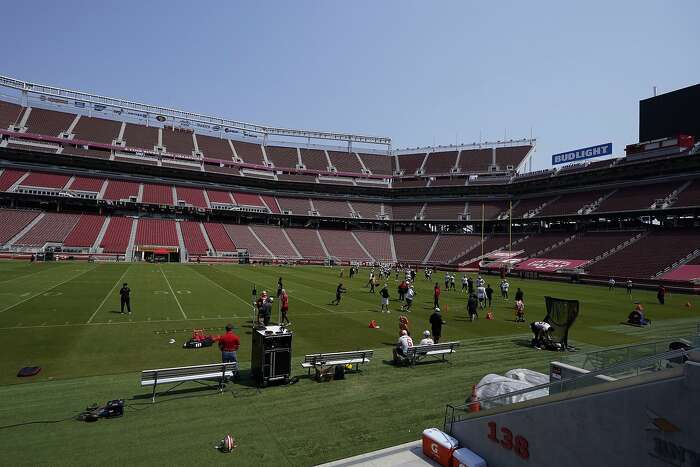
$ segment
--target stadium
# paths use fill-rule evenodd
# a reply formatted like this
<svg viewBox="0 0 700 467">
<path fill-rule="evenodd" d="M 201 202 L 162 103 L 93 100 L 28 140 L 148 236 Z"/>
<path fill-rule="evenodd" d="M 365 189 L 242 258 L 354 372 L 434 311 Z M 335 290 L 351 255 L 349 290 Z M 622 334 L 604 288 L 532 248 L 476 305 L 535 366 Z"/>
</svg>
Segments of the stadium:
<svg viewBox="0 0 700 467">
<path fill-rule="evenodd" d="M 699 456 L 700 333 L 700 128 L 695 110 L 700 107 L 700 83 L 639 100 L 639 137 L 615 152 L 611 142 L 555 154 L 547 168 L 534 168 L 539 141 L 533 136 L 399 149 L 392 137 L 272 126 L 2 75 L 0 79 L 0 335 L 6 348 L 0 361 L 0 446 L 13 465 L 173 464 L 306 465 L 695 465 Z M 227 360 L 223 335 L 228 324 L 237 338 L 233 360 Z"/>
</svg>

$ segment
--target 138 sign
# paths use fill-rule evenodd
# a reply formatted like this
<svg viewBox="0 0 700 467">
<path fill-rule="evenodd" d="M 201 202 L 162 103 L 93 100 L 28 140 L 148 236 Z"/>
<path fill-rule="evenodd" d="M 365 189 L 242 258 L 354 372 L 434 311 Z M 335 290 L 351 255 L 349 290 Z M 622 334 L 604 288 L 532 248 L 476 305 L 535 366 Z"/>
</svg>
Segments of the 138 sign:
<svg viewBox="0 0 700 467">
<path fill-rule="evenodd" d="M 496 422 L 489 422 L 488 425 L 489 430 L 488 437 L 492 441 L 500 444 L 504 449 L 513 450 L 516 455 L 523 459 L 529 459 L 529 443 L 525 437 L 518 435 L 514 436 L 511 430 L 505 427 L 498 428 Z"/>
</svg>

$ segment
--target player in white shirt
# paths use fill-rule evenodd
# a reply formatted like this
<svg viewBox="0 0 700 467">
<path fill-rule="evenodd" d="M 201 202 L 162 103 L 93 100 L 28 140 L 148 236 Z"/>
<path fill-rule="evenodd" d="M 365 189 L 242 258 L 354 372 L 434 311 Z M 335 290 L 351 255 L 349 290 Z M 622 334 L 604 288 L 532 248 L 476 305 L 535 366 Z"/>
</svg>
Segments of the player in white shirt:
<svg viewBox="0 0 700 467">
<path fill-rule="evenodd" d="M 614 289 L 615 287 L 616 282 L 614 278 L 611 277 L 608 282 L 609 290 L 610 291 Z"/>
<path fill-rule="evenodd" d="M 482 309 L 484 309 L 486 305 L 486 291 L 484 286 L 482 285 L 481 285 L 477 287 L 476 292 L 477 297 L 479 304 Z"/>
<path fill-rule="evenodd" d="M 508 298 L 509 282 L 505 279 L 504 278 L 501 282 L 500 287 L 503 299 L 507 300 Z"/>
<path fill-rule="evenodd" d="M 398 341 L 396 345 L 393 350 L 393 356 L 395 364 L 399 364 L 403 362 L 407 355 L 409 348 L 413 347 L 413 341 L 406 330 L 402 330 Z"/>
<path fill-rule="evenodd" d="M 531 325 L 531 329 L 534 335 L 533 346 L 537 348 L 541 348 L 545 344 L 545 340 L 550 340 L 553 339 L 551 335 L 552 327 L 548 322 L 544 321 L 537 322 L 533 322 Z"/>
</svg>

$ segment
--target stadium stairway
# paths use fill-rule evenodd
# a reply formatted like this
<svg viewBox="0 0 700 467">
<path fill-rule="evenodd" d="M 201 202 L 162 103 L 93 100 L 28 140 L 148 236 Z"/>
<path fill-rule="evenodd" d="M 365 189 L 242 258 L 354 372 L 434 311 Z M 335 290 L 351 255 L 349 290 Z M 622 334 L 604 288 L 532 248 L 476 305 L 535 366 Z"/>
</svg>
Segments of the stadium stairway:
<svg viewBox="0 0 700 467">
<path fill-rule="evenodd" d="M 111 221 L 111 216 L 107 216 L 101 228 L 91 249 L 91 251 L 100 252 L 100 245 L 102 242 L 105 234 L 108 228 Z"/>
<path fill-rule="evenodd" d="M 294 243 L 288 234 L 286 230 L 283 227 L 282 232 L 283 234 L 286 239 L 298 258 L 302 258 L 302 256 Z"/>
<path fill-rule="evenodd" d="M 438 243 L 440 236 L 440 234 L 439 234 L 435 236 L 435 237 L 432 244 L 428 250 L 425 256 L 422 260 L 423 264 L 427 263 L 429 258 L 430 258 L 435 248 Z"/>
<path fill-rule="evenodd" d="M 132 261 L 133 257 L 135 242 L 137 230 L 139 219 L 135 218 L 132 224 L 132 228 L 130 234 L 128 246 L 125 253 L 125 261 Z"/>
<path fill-rule="evenodd" d="M 315 232 L 326 257 L 326 258 L 330 258 L 331 256 L 328 250 L 318 229 L 316 229 Z"/>
<path fill-rule="evenodd" d="M 377 261 L 370 253 L 365 247 L 353 231 L 350 231 L 350 233 L 353 238 L 357 243 L 362 250 L 373 262 Z"/>
<path fill-rule="evenodd" d="M 213 255 L 215 254 L 215 250 L 210 240 L 203 223 L 202 222 L 198 222 L 199 227 L 201 231 L 203 237 L 207 245 L 208 251 Z M 208 199 L 206 196 L 206 190 L 204 190 L 205 196 L 206 201 L 207 199 L 207 205 L 208 203 Z"/>
<path fill-rule="evenodd" d="M 182 263 L 187 262 L 187 256 L 188 258 L 187 250 L 185 246 L 185 242 L 183 237 L 180 221 L 175 222 L 176 233 L 177 235 L 180 252 L 180 262 Z M 173 186 L 173 196 L 176 200 L 175 190 Z"/>
<path fill-rule="evenodd" d="M 392 256 L 392 260 L 395 264 L 397 261 L 396 248 L 395 246 L 393 233 L 390 233 L 389 238 L 391 253 Z"/>
</svg>

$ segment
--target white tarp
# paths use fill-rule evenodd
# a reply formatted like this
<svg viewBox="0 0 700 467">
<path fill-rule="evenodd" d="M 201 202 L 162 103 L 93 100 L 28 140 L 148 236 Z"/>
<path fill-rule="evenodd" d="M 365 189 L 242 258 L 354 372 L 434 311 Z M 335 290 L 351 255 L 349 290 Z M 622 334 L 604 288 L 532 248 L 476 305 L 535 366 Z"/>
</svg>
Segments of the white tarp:
<svg viewBox="0 0 700 467">
<path fill-rule="evenodd" d="M 527 369 L 513 369 L 508 371 L 503 375 L 509 378 L 521 381 L 525 381 L 535 386 L 544 384 L 548 384 L 550 381 L 549 375 Z"/>
<path fill-rule="evenodd" d="M 476 386 L 477 397 L 482 403 L 482 408 L 487 408 L 492 405 L 484 401 L 484 399 L 507 394 L 513 392 L 531 388 L 538 385 L 527 381 L 494 374 L 486 374 Z M 549 394 L 547 389 L 539 389 L 541 390 L 531 391 L 499 399 L 494 405 L 506 405 L 546 396 Z"/>
</svg>

